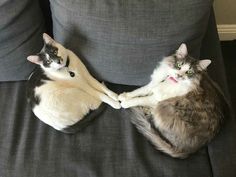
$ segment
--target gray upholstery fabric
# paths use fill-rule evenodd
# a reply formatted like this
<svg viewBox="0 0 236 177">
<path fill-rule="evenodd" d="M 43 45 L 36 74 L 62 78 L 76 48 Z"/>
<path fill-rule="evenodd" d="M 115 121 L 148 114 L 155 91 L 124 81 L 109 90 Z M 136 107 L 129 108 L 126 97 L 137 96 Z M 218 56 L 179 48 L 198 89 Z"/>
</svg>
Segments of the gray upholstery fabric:
<svg viewBox="0 0 236 177">
<path fill-rule="evenodd" d="M 125 110 L 115 110 L 107 106 L 100 116 L 89 125 L 75 135 L 69 135 L 61 133 L 42 123 L 33 115 L 26 99 L 26 81 L 0 82 L 0 177 L 122 177 L 222 177 L 236 177 L 236 171 L 236 126 L 234 118 L 229 119 L 220 133 L 209 145 L 185 160 L 179 160 L 171 158 L 154 149 L 129 121 L 129 113 Z M 95 16 L 82 15 L 89 21 L 82 20 L 84 27 L 68 30 L 69 26 L 74 26 L 72 18 L 77 17 L 78 12 L 72 9 L 79 8 L 79 13 L 102 15 L 115 13 L 122 17 L 137 18 L 134 10 L 118 13 L 119 7 L 123 9 L 136 5 L 129 4 L 134 1 L 123 1 L 118 5 L 113 3 L 118 1 L 100 1 L 96 6 L 88 0 L 70 1 L 52 1 L 54 20 L 55 37 L 86 59 L 93 71 L 95 76 L 120 83 L 137 84 L 142 84 L 148 81 L 149 73 L 154 66 L 152 57 L 149 62 L 150 55 L 155 56 L 161 55 L 161 50 L 164 54 L 173 50 L 180 41 L 182 37 L 193 46 L 191 53 L 197 56 L 200 50 L 200 58 L 212 58 L 215 62 L 211 68 L 211 76 L 227 91 L 221 53 L 213 14 L 211 14 L 209 23 L 203 23 L 208 17 L 208 5 L 211 1 L 187 1 L 180 0 L 179 3 L 185 3 L 190 6 L 195 5 L 198 17 L 202 25 L 193 23 L 197 17 L 192 17 L 189 24 L 197 28 L 201 26 L 201 33 L 192 36 L 185 31 L 181 31 L 180 36 L 166 36 L 170 29 L 166 28 L 152 33 L 151 28 L 147 28 L 150 33 L 142 33 L 145 31 L 137 31 L 136 35 L 140 34 L 143 38 L 134 39 L 135 45 L 130 45 L 130 41 L 136 37 L 131 35 L 137 30 L 133 26 L 143 26 L 137 22 L 148 22 L 149 11 L 152 5 L 156 10 L 157 6 L 153 1 L 143 1 L 147 10 L 147 17 L 138 17 L 142 20 L 127 25 L 128 32 L 116 37 L 117 43 L 113 43 L 115 29 L 122 31 L 121 21 L 113 21 L 118 27 L 111 28 L 108 24 L 104 29 L 108 34 L 109 40 L 106 35 L 98 36 L 106 42 L 100 44 L 106 49 L 114 49 L 110 52 L 98 47 L 98 43 L 87 40 L 87 36 L 92 39 L 94 33 L 90 33 L 96 20 Z M 114 85 L 107 85 L 118 93 L 127 90 L 134 90 L 132 86 Z M 164 7 L 168 7 L 175 10 L 171 3 L 178 3 L 175 1 L 154 1 Z M 124 57 L 130 52 L 127 58 L 108 58 L 114 52 Z M 149 57 L 133 59 L 133 56 L 143 52 Z M 180 6 L 184 9 L 174 15 L 193 13 L 186 10 L 186 6 Z M 166 16 L 160 15 L 166 8 L 160 8 L 158 19 L 165 21 Z M 133 74 L 127 75 L 128 71 L 142 73 L 139 75 L 135 74 L 134 82 L 130 82 Z M 170 46 L 165 43 L 156 43 L 157 39 L 161 39 L 170 42 Z M 126 44 L 125 55 L 121 52 L 125 47 L 121 47 L 119 42 Z M 106 57 L 106 59 L 92 57 L 98 54 Z M 73 6 L 62 8 L 62 5 L 73 3 Z M 195 34 L 197 29 L 190 29 L 189 33 Z M 156 36 L 153 43 L 149 40 L 153 38 L 147 34 Z M 145 14 L 143 10 L 139 5 L 140 14 Z M 202 35 L 206 25 L 207 30 L 204 37 Z M 117 53 L 113 47 L 114 45 L 118 46 Z M 204 20 L 200 18 L 205 11 Z M 123 61 L 120 66 L 116 60 Z M 144 48 L 140 43 L 144 39 Z M 154 3 L 148 6 L 145 2 Z M 118 70 L 123 67 L 124 73 Z M 78 7 L 79 1 L 83 6 Z M 80 22 L 80 15 L 76 21 Z M 100 32 L 99 25 L 95 25 Z M 61 24 L 64 19 L 67 23 Z M 107 24 L 113 23 L 110 19 Z M 153 35 L 159 32 L 160 36 Z M 143 60 L 149 60 L 143 64 Z M 102 73 L 96 76 L 96 72 Z M 86 26 L 87 22 L 91 27 Z M 100 6 L 104 3 L 104 8 Z M 150 44 L 150 48 L 145 47 Z M 153 53 L 157 48 L 157 53 Z"/>
<path fill-rule="evenodd" d="M 1 0 L 0 5 L 0 68 L 0 81 L 5 81 L 22 80 L 26 79 L 33 68 L 33 65 L 26 61 L 26 57 L 31 54 L 38 52 L 42 46 L 42 40 L 41 35 L 43 28 L 43 21 L 37 0 Z"/>
<path fill-rule="evenodd" d="M 212 166 L 213 176 L 216 177 L 223 177 L 223 176 L 227 177 L 236 176 L 236 168 L 230 168 L 232 167 L 236 167 L 236 121 L 234 113 L 232 109 L 232 116 L 228 118 L 227 122 L 226 122 L 225 126 L 220 134 L 208 147 L 208 151 L 210 159 Z M 224 61 L 222 58 L 221 50 L 220 46 L 219 39 L 216 28 L 215 29 L 216 24 L 214 15 L 212 10 L 206 34 L 203 40 L 202 45 L 201 54 L 201 58 L 209 58 L 213 60 L 213 62 L 209 68 L 209 73 L 214 80 L 218 83 L 225 93 L 228 98 L 229 98 L 228 88 L 227 85 L 225 72 Z"/>
<path fill-rule="evenodd" d="M 208 68 L 208 73 L 210 74 L 211 78 L 217 82 L 224 92 L 229 99 L 229 97 L 228 88 L 226 79 L 226 75 L 225 70 L 224 61 L 222 56 L 220 43 L 216 27 L 216 24 L 215 17 L 213 9 L 212 10 L 210 15 L 210 19 L 208 24 L 206 33 L 202 41 L 201 51 L 200 56 L 201 59 L 208 59 L 212 60 L 212 62 L 210 66 Z"/>
<path fill-rule="evenodd" d="M 222 130 L 212 143 L 187 159 L 183 160 L 174 159 L 165 155 L 154 149 L 152 145 L 143 137 L 129 121 L 129 113 L 125 110 L 115 110 L 108 106 L 106 106 L 101 115 L 90 124 L 75 135 L 70 135 L 61 133 L 53 129 L 40 121 L 33 115 L 29 106 L 26 100 L 26 83 L 22 81 L 20 82 L 0 82 L 0 169 L 0 176 L 7 177 L 73 177 L 140 177 L 224 177 L 235 177 L 236 169 L 232 168 L 236 165 L 235 119 L 231 119 Z M 134 88 L 130 86 L 114 85 L 108 85 L 113 90 L 119 93 L 128 90 L 133 90 Z"/>
<path fill-rule="evenodd" d="M 150 75 L 157 64 L 163 57 L 172 53 L 177 49 L 182 42 L 188 43 L 190 54 L 198 58 L 202 39 L 205 33 L 212 2 L 211 0 L 189 0 L 167 1 L 158 0 L 152 1 L 144 1 L 132 0 L 120 1 L 114 0 L 110 1 L 102 0 L 97 1 L 87 0 L 66 0 L 51 0 L 51 6 L 53 18 L 53 27 L 55 39 L 59 41 L 77 53 L 84 61 L 92 73 L 100 79 L 110 82 L 115 83 L 131 85 L 143 85 L 149 81 Z"/>
<path fill-rule="evenodd" d="M 202 149 L 197 153 L 186 160 L 177 160 L 167 156 L 154 149 L 129 121 L 129 115 L 126 110 L 115 110 L 107 105 L 105 109 L 90 125 L 74 135 L 63 134 L 51 128 L 34 117 L 29 106 L 26 101 L 26 84 L 23 82 L 4 83 L 0 83 L 0 166 L 0 176 L 3 177 L 97 177 L 173 177 L 177 176 L 184 177 L 208 177 L 212 176 L 211 168 L 206 148 Z M 117 92 L 126 89 L 122 86 L 112 86 Z"/>
</svg>

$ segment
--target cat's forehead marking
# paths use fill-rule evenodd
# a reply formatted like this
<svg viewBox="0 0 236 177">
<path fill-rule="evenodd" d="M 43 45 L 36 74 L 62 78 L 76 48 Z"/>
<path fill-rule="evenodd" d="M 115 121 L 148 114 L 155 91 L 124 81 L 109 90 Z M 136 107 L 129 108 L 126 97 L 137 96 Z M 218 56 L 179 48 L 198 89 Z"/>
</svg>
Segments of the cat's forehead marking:
<svg viewBox="0 0 236 177">
<path fill-rule="evenodd" d="M 181 68 L 181 70 L 182 70 L 186 71 L 190 69 L 190 65 L 188 64 L 183 64 Z"/>
<path fill-rule="evenodd" d="M 46 59 L 49 60 L 50 58 L 49 54 L 46 53 Z"/>
<path fill-rule="evenodd" d="M 55 46 L 51 44 L 46 44 L 45 47 L 46 52 L 53 51 L 54 50 L 58 50 L 58 47 Z"/>
</svg>

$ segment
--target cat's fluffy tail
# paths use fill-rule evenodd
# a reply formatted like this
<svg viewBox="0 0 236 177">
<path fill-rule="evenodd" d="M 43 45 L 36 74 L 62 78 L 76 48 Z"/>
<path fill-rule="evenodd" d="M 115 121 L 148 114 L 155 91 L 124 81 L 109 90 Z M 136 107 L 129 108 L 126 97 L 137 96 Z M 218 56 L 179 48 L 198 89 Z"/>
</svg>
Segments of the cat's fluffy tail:
<svg viewBox="0 0 236 177">
<path fill-rule="evenodd" d="M 186 158 L 189 154 L 185 152 L 183 152 L 179 150 L 175 147 L 167 140 L 164 139 L 160 133 L 156 128 L 154 128 L 152 124 L 148 118 L 143 112 L 141 109 L 137 108 L 131 108 L 131 121 L 144 136 L 155 146 L 155 148 L 175 158 L 182 158 L 180 159 Z"/>
</svg>

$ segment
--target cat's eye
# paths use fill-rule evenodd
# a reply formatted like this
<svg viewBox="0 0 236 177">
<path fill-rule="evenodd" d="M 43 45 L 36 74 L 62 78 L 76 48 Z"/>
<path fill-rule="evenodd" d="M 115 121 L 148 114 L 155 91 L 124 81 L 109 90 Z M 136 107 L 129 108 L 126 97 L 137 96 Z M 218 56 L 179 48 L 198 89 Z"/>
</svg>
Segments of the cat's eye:
<svg viewBox="0 0 236 177">
<path fill-rule="evenodd" d="M 185 73 L 189 76 L 192 76 L 194 72 L 191 70 L 189 70 Z"/>
<path fill-rule="evenodd" d="M 51 49 L 51 51 L 50 52 L 55 55 L 59 54 L 57 53 L 59 52 L 55 49 Z"/>
<path fill-rule="evenodd" d="M 181 69 L 182 63 L 178 62 L 175 64 L 175 68 L 179 70 Z"/>
<path fill-rule="evenodd" d="M 54 48 L 51 48 L 50 51 L 51 54 L 57 55 L 58 53 L 58 49 Z"/>
</svg>

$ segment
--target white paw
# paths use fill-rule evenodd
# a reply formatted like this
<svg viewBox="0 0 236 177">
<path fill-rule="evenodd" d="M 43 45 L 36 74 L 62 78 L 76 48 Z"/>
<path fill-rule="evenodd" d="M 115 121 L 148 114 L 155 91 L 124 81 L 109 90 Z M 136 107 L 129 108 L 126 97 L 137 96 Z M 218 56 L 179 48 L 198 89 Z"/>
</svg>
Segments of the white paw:
<svg viewBox="0 0 236 177">
<path fill-rule="evenodd" d="M 113 100 L 118 101 L 118 95 L 116 93 L 112 92 L 108 92 L 108 96 L 112 98 Z"/>
<path fill-rule="evenodd" d="M 127 108 L 131 107 L 130 106 L 128 102 L 126 101 L 122 101 L 121 103 L 121 107 L 126 109 Z"/>
<path fill-rule="evenodd" d="M 120 102 L 115 102 L 115 101 L 111 104 L 110 105 L 115 109 L 120 109 L 121 107 L 121 106 Z"/>
<path fill-rule="evenodd" d="M 128 99 L 127 93 L 125 92 L 123 93 L 118 96 L 118 100 L 123 101 Z"/>
</svg>

